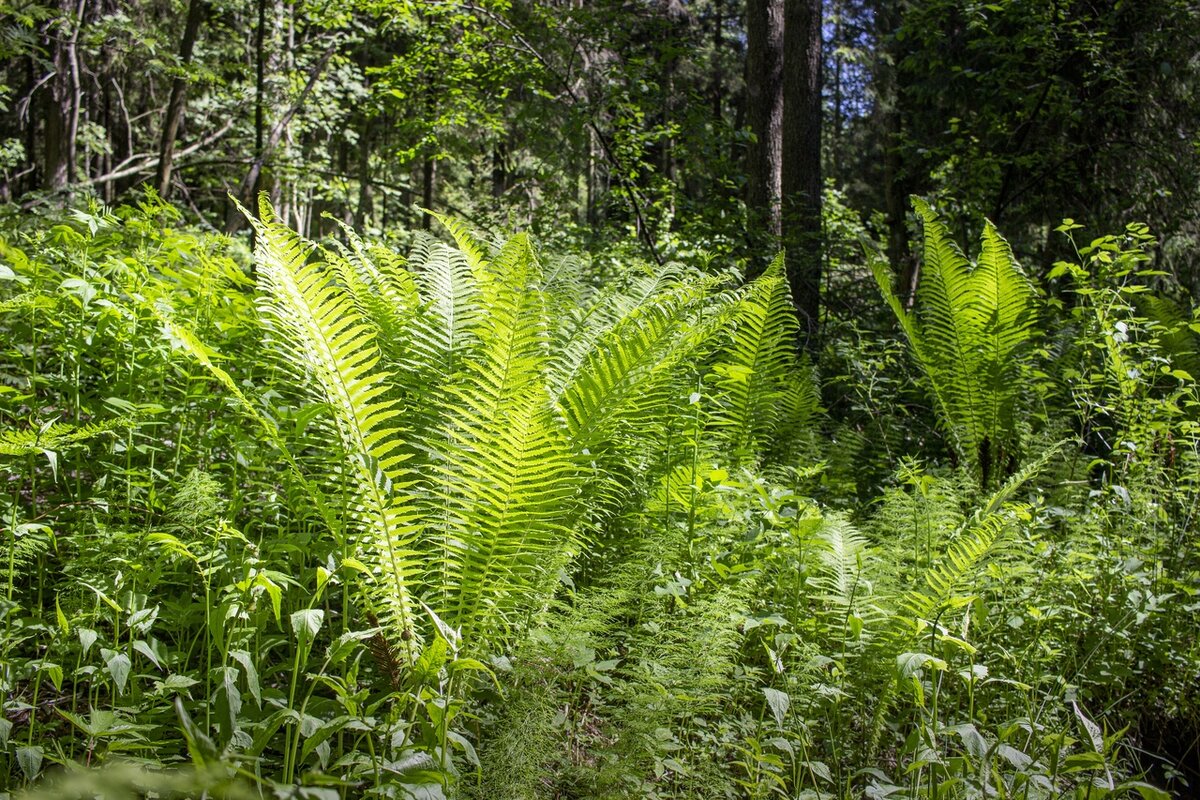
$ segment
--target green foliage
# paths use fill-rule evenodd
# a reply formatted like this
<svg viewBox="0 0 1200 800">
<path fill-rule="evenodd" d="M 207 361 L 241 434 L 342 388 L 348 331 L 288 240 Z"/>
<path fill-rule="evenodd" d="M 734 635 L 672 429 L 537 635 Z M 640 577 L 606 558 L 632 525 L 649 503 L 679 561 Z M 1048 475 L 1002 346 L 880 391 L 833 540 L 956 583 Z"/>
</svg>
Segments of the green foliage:
<svg viewBox="0 0 1200 800">
<path fill-rule="evenodd" d="M 4 231 L 0 356 L 1 444 L 0 769 L 5 790 L 81 796 L 272 794 L 287 797 L 791 797 L 1162 796 L 1152 783 L 1183 782 L 1186 754 L 1150 759 L 1195 729 L 1199 565 L 1193 524 L 1200 460 L 1190 320 L 1146 260 L 1151 241 L 1141 228 L 1097 240 L 1052 270 L 1042 317 L 1032 316 L 1036 294 L 991 228 L 973 269 L 931 218 L 925 287 L 911 313 L 895 300 L 923 375 L 910 378 L 899 347 L 859 337 L 834 344 L 819 367 L 843 372 L 824 386 L 831 417 L 821 415 L 817 367 L 801 361 L 780 262 L 749 286 L 735 287 L 693 267 L 628 265 L 599 281 L 585 261 L 537 251 L 525 234 L 494 243 L 447 219 L 447 241 L 419 234 L 405 256 L 344 229 L 340 241 L 309 242 L 263 209 L 255 224 L 254 282 L 229 240 L 169 226 L 172 210 L 149 201 L 140 209 L 93 209 Z M 1035 453 L 1005 479 L 961 446 L 970 436 Z M 1027 379 L 1041 398 L 1036 426 L 1017 424 L 1024 395 L 997 380 Z M 937 423 L 956 439 L 957 459 L 923 433 Z M 910 388 L 923 380 L 941 400 L 930 414 Z"/>
<path fill-rule="evenodd" d="M 1036 330 L 1036 290 L 1018 267 L 1009 246 L 989 222 L 985 223 L 980 254 L 975 264 L 967 260 L 931 207 L 916 197 L 912 200 L 924 227 L 924 257 L 914 310 L 907 309 L 893 290 L 886 263 L 876 260 L 872 267 L 883 295 L 899 320 L 916 358 L 925 373 L 941 420 L 963 461 L 975 471 L 983 487 L 991 486 L 1013 471 L 1020 449 L 1018 414 L 1025 358 Z"/>
</svg>

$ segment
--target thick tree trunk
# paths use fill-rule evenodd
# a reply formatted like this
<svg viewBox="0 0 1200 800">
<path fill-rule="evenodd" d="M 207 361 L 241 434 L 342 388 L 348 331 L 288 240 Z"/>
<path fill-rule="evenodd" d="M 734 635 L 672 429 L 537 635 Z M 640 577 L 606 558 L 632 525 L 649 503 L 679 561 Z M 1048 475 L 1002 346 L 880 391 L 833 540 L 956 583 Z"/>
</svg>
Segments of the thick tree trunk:
<svg viewBox="0 0 1200 800">
<path fill-rule="evenodd" d="M 47 43 L 53 75 L 47 82 L 47 89 L 43 95 L 44 130 L 43 169 L 43 188 L 53 191 L 59 191 L 67 188 L 73 176 L 75 141 L 73 133 L 77 128 L 77 119 L 75 106 L 76 94 L 72 78 L 75 56 L 74 50 L 79 22 L 73 0 L 60 0 L 58 7 L 60 22 L 49 29 Z"/>
<path fill-rule="evenodd" d="M 781 231 L 780 214 L 780 200 L 782 192 L 783 94 L 784 0 L 747 0 L 747 39 L 746 82 L 749 121 L 754 140 L 749 149 L 747 200 L 749 210 L 773 237 L 778 237 Z"/>
<path fill-rule="evenodd" d="M 157 189 L 161 197 L 167 198 L 170 193 L 175 144 L 186 107 L 187 74 L 179 74 L 173 81 L 162 132 L 159 165 L 156 180 Z M 185 72 L 191 62 L 193 50 L 198 34 L 204 11 L 204 0 L 189 0 L 187 16 L 179 53 L 180 68 Z"/>
<path fill-rule="evenodd" d="M 783 195 L 783 240 L 787 251 L 786 262 L 788 279 L 801 324 L 806 347 L 811 350 L 817 346 L 821 302 L 820 293 L 823 260 L 821 147 L 822 117 L 822 0 L 785 0 L 785 31 L 783 149 L 782 191 Z"/>
</svg>

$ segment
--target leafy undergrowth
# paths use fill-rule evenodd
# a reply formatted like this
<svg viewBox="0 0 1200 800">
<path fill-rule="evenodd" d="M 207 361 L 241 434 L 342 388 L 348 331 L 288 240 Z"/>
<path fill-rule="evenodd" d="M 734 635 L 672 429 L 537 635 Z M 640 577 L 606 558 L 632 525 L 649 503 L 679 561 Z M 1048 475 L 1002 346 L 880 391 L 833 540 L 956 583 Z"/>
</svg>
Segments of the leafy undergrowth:
<svg viewBox="0 0 1200 800">
<path fill-rule="evenodd" d="M 337 242 L 307 243 L 261 210 L 252 260 L 232 241 L 181 227 L 171 207 L 152 204 L 8 223 L 0 243 L 0 531 L 5 542 L 0 591 L 0 789 L 36 797 L 754 798 L 1159 796 L 1196 785 L 1200 609 L 1195 514 L 1200 496 L 1196 384 L 1200 322 L 1147 265 L 1153 242 L 1141 227 L 1089 243 L 1035 286 L 990 225 L 977 262 L 967 260 L 926 205 L 924 277 L 912 305 L 893 295 L 887 265 L 872 265 L 905 338 L 837 330 L 815 366 L 800 356 L 782 258 L 751 284 L 685 264 L 628 267 L 599 284 L 583 260 L 539 253 L 525 235 L 488 243 L 449 219 L 444 240 L 422 235 L 401 255 L 345 232 Z"/>
</svg>

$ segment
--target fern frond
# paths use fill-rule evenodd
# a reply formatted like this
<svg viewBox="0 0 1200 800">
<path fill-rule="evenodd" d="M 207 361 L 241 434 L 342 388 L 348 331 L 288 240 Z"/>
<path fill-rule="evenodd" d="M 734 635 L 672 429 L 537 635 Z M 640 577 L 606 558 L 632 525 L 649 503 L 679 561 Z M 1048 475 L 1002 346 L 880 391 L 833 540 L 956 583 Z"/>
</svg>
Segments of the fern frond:
<svg viewBox="0 0 1200 800">
<path fill-rule="evenodd" d="M 37 428 L 0 431 L 0 455 L 21 456 L 46 452 L 56 452 L 70 446 L 80 444 L 95 437 L 137 424 L 137 416 L 130 415 L 94 423 L 89 423 L 79 426 L 57 421 L 48 422 Z"/>
<path fill-rule="evenodd" d="M 796 337 L 798 326 L 784 272 L 784 260 L 782 252 L 737 304 L 731 318 L 733 329 L 729 343 L 723 350 L 712 370 L 715 377 L 717 410 L 713 414 L 714 425 L 728 441 L 735 459 L 746 458 L 759 451 L 775 433 L 780 423 L 783 397 L 797 366 Z"/>
<path fill-rule="evenodd" d="M 819 547 L 818 567 L 811 584 L 820 592 L 817 598 L 825 603 L 838 618 L 843 618 L 854 611 L 871 592 L 871 583 L 864 575 L 863 563 L 867 555 L 868 541 L 850 522 L 840 516 L 829 516 L 818 531 L 815 539 Z"/>
<path fill-rule="evenodd" d="M 309 377 L 308 385 L 314 399 L 327 404 L 346 459 L 355 499 L 350 512 L 364 554 L 368 554 L 383 621 L 411 660 L 419 645 L 416 634 L 416 598 L 420 574 L 414 549 L 418 534 L 413 505 L 403 491 L 411 480 L 402 464 L 405 456 L 399 452 L 400 433 L 396 403 L 388 397 L 387 374 L 377 369 L 380 358 L 374 328 L 362 316 L 347 295 L 334 286 L 323 263 L 308 261 L 313 247 L 273 219 L 264 202 L 260 221 L 254 221 L 259 237 L 258 257 L 262 315 L 276 333 L 279 353 L 293 368 Z"/>
<path fill-rule="evenodd" d="M 431 214 L 449 232 L 463 255 L 469 268 L 480 278 L 489 260 L 488 255 L 488 248 L 476 238 L 463 221 L 437 213 Z"/>
<path fill-rule="evenodd" d="M 337 276 L 343 288 L 349 293 L 360 313 L 375 324 L 379 343 L 390 363 L 403 362 L 411 336 L 410 321 L 420 311 L 421 299 L 413 276 L 400 256 L 386 248 L 368 245 L 349 226 L 341 225 L 348 244 L 336 243 L 337 252 L 323 251 L 323 258 Z"/>
<path fill-rule="evenodd" d="M 55 299 L 38 291 L 28 291 L 0 301 L 0 315 L 26 309 L 40 309 L 44 310 L 53 308 L 56 304 Z"/>
<path fill-rule="evenodd" d="M 6 551 L 2 561 L 11 576 L 36 564 L 39 558 L 57 547 L 53 530 L 45 524 L 32 522 L 12 524 L 11 520 L 5 520 L 11 524 L 6 525 Z"/>
<path fill-rule="evenodd" d="M 947 545 L 943 554 L 926 569 L 920 580 L 925 586 L 910 590 L 899 598 L 898 612 L 893 618 L 893 628 L 887 644 L 895 653 L 897 647 L 905 646 L 922 627 L 941 613 L 950 604 L 969 592 L 969 580 L 985 562 L 1013 517 L 1026 513 L 1027 505 L 1010 503 L 1014 494 L 1026 483 L 1034 478 L 1059 451 L 1063 442 L 1052 446 L 1012 476 L 982 503 Z"/>
<path fill-rule="evenodd" d="M 504 244 L 493 261 L 482 264 L 489 277 L 481 288 L 488 310 L 487 331 L 445 392 L 444 424 L 430 448 L 433 455 L 430 515 L 442 545 L 441 614 L 477 646 L 485 647 L 508 630 L 512 615 L 535 604 L 545 584 L 545 573 L 573 551 L 569 497 L 576 491 L 576 470 L 568 443 L 545 390 L 546 322 L 538 265 L 526 236 L 518 235 Z"/>
<path fill-rule="evenodd" d="M 700 296 L 694 289 L 678 288 L 634 309 L 606 333 L 598 337 L 566 384 L 557 401 L 576 451 L 596 455 L 615 445 L 620 434 L 635 429 L 645 418 L 646 401 L 670 374 L 670 352 L 682 337 L 684 322 L 689 319 Z"/>
<path fill-rule="evenodd" d="M 1197 327 L 1197 321 L 1188 316 L 1180 305 L 1167 298 L 1148 293 L 1134 294 L 1134 301 L 1139 312 L 1148 318 L 1158 346 L 1173 368 L 1185 371 L 1195 380 L 1200 380 L 1200 331 Z"/>
<path fill-rule="evenodd" d="M 440 242 L 428 246 L 419 257 L 410 257 L 420 295 L 426 304 L 427 312 L 414 318 L 412 363 L 404 365 L 415 370 L 432 369 L 440 380 L 452 376 L 478 342 L 483 317 L 478 277 L 464 254 Z"/>
</svg>

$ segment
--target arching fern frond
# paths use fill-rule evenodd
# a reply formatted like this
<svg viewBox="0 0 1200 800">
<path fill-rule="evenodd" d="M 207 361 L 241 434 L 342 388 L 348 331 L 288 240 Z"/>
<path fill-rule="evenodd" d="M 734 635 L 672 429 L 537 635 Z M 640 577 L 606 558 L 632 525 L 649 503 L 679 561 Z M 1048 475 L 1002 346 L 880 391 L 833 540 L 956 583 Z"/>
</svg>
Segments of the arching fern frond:
<svg viewBox="0 0 1200 800">
<path fill-rule="evenodd" d="M 36 428 L 0 431 L 0 455 L 9 456 L 19 456 L 49 452 L 55 452 L 111 432 L 138 424 L 135 416 L 124 416 L 100 422 L 88 423 L 78 426 L 58 421 L 50 421 Z"/>
<path fill-rule="evenodd" d="M 897 657 L 909 651 L 927 629 L 936 632 L 936 626 L 945 613 L 969 604 L 977 594 L 975 579 L 996 553 L 1014 519 L 1028 514 L 1028 505 L 1010 502 L 1017 491 L 1040 472 L 1059 451 L 1064 443 L 1058 443 L 1049 448 L 1013 475 L 986 499 L 964 523 L 942 552 L 914 582 L 913 587 L 895 598 L 887 627 L 871 644 L 877 663 L 895 663 Z M 871 750 L 876 747 L 883 720 L 894 696 L 895 683 L 889 683 L 879 695 L 870 738 Z"/>
<path fill-rule="evenodd" d="M 594 456 L 619 443 L 616 438 L 643 422 L 644 402 L 670 373 L 668 355 L 682 336 L 682 325 L 691 315 L 701 295 L 693 289 L 678 288 L 636 308 L 604 334 L 598 337 L 564 387 L 557 401 L 575 449 Z"/>
<path fill-rule="evenodd" d="M 336 251 L 323 251 L 323 258 L 335 273 L 342 287 L 349 293 L 360 313 L 375 325 L 378 342 L 390 365 L 404 361 L 411 345 L 412 331 L 409 324 L 415 315 L 420 312 L 421 300 L 413 274 L 408 270 L 402 257 L 390 250 L 364 242 L 352 229 L 343 225 L 342 230 L 348 244 L 336 243 Z"/>
<path fill-rule="evenodd" d="M 782 418 L 784 396 L 797 368 L 796 339 L 798 325 L 784 272 L 784 261 L 782 252 L 738 302 L 732 315 L 731 339 L 712 368 L 716 390 L 717 409 L 713 416 L 714 424 L 728 442 L 735 459 L 751 458 L 774 436 Z"/>
<path fill-rule="evenodd" d="M 271 209 L 263 202 L 260 221 L 254 221 L 259 241 L 257 253 L 261 313 L 275 334 L 278 353 L 296 371 L 309 377 L 307 384 L 313 399 L 327 404 L 343 452 L 355 499 L 350 512 L 361 550 L 373 569 L 374 599 L 381 611 L 380 618 L 408 659 L 415 657 L 418 641 L 416 620 L 420 573 L 415 550 L 418 533 L 413 504 L 403 491 L 411 479 L 403 465 L 404 456 L 400 451 L 399 409 L 388 396 L 387 374 L 378 369 L 380 355 L 373 326 L 364 319 L 348 295 L 335 286 L 325 265 L 308 259 L 313 247 L 287 228 L 272 219 Z"/>
<path fill-rule="evenodd" d="M 478 344 L 482 318 L 482 309 L 479 280 L 467 257 L 461 252 L 441 243 L 433 243 L 424 248 L 419 257 L 410 258 L 410 268 L 414 270 L 417 286 L 428 311 L 414 318 L 412 363 L 405 365 L 415 370 L 432 370 L 440 380 L 450 377 L 460 368 L 468 353 Z"/>
<path fill-rule="evenodd" d="M 553 411 L 545 385 L 547 329 L 538 264 L 527 237 L 518 234 L 502 246 L 495 260 L 480 264 L 489 277 L 480 290 L 489 313 L 479 343 L 445 391 L 442 427 L 431 447 L 430 525 L 442 545 L 439 613 L 476 646 L 486 648 L 507 632 L 515 613 L 531 610 L 543 594 L 548 570 L 552 575 L 572 551 L 571 504 L 566 501 L 576 491 L 577 471 L 564 433 Z"/>
<path fill-rule="evenodd" d="M 825 519 L 814 540 L 818 546 L 818 560 L 811 584 L 818 592 L 817 599 L 823 603 L 833 624 L 844 625 L 846 618 L 865 603 L 865 599 L 871 594 L 872 586 L 864 571 L 864 564 L 868 551 L 868 541 L 849 521 L 839 516 L 832 516 Z"/>
</svg>

